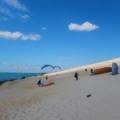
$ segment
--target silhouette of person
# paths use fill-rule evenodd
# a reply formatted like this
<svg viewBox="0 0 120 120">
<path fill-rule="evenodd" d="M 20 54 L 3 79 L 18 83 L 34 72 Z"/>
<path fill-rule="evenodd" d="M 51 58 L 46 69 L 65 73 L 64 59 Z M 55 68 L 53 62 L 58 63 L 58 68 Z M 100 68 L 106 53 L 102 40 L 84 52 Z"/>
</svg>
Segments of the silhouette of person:
<svg viewBox="0 0 120 120">
<path fill-rule="evenodd" d="M 93 70 L 91 67 L 91 72 L 92 74 Z"/>
<path fill-rule="evenodd" d="M 74 76 L 76 79 L 77 81 L 78 79 L 79 74 L 77 72 L 76 71 L 74 75 Z"/>
<path fill-rule="evenodd" d="M 48 76 L 46 76 L 46 80 L 48 80 Z"/>
</svg>

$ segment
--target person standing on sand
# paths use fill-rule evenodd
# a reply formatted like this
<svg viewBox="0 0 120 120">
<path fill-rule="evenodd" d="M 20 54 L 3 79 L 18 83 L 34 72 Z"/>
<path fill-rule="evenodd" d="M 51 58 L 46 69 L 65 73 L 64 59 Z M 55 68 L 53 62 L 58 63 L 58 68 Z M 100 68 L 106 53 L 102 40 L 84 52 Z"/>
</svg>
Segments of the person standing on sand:
<svg viewBox="0 0 120 120">
<path fill-rule="evenodd" d="M 91 73 L 93 73 L 93 69 L 91 67 Z"/>
<path fill-rule="evenodd" d="M 77 81 L 78 79 L 79 74 L 77 72 L 76 71 L 74 75 L 74 76 L 76 79 Z"/>
<path fill-rule="evenodd" d="M 46 80 L 48 80 L 48 76 L 46 76 Z"/>
</svg>

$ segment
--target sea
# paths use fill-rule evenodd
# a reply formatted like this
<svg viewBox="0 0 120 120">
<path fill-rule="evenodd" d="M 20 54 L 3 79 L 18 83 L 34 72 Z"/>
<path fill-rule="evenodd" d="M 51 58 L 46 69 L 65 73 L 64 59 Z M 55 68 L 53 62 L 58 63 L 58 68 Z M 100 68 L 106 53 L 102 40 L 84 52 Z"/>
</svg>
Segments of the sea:
<svg viewBox="0 0 120 120">
<path fill-rule="evenodd" d="M 13 80 L 17 80 L 22 78 L 25 77 L 29 77 L 41 75 L 41 73 L 16 73 L 12 72 L 14 73 L 4 72 L 0 72 L 0 82 L 3 81 Z"/>
</svg>

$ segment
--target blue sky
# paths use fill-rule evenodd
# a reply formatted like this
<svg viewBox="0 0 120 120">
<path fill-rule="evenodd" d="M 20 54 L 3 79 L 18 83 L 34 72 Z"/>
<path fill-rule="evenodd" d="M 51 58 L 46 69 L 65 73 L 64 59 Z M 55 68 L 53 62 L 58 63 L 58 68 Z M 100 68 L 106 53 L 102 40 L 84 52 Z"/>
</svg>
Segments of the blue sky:
<svg viewBox="0 0 120 120">
<path fill-rule="evenodd" d="M 120 53 L 120 1 L 118 0 L 72 0 L 68 1 L 62 0 L 0 0 L 0 72 L 35 72 L 58 71 L 56 70 L 51 70 L 51 68 L 46 68 L 41 71 L 41 67 L 46 64 L 50 64 L 54 66 L 58 65 L 63 69 L 61 70 L 68 69 L 74 67 L 86 65 L 91 64 L 102 61 L 118 58 Z"/>
</svg>

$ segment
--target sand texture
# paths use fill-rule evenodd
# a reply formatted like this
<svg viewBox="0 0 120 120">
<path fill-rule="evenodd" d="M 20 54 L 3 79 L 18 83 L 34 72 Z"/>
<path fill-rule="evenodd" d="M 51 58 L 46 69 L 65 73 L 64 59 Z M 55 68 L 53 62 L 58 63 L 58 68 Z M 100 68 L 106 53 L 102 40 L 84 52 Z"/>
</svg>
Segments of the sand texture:
<svg viewBox="0 0 120 120">
<path fill-rule="evenodd" d="M 0 120 L 120 120 L 120 74 L 114 75 L 110 75 L 110 73 L 101 74 L 97 75 L 90 76 L 90 71 L 91 67 L 94 68 L 98 67 L 97 68 L 101 67 L 99 62 L 98 66 L 97 64 L 90 66 L 79 67 L 71 70 L 65 71 L 60 72 L 62 73 L 49 74 L 48 81 L 45 80 L 45 76 L 41 77 L 42 76 L 36 76 L 20 80 L 10 82 L 6 82 L 0 86 Z M 44 82 L 52 81 L 56 83 L 55 84 L 47 87 L 40 87 L 37 85 L 37 81 L 41 78 Z M 75 80 L 74 76 L 74 72 L 77 70 L 79 74 L 79 79 Z M 105 62 L 101 64 L 105 67 L 108 67 L 112 64 L 108 62 Z M 87 72 L 85 72 L 84 68 L 89 68 Z M 116 60 L 119 64 L 120 58 L 118 61 Z M 86 96 L 89 95 L 89 97 Z"/>
</svg>

